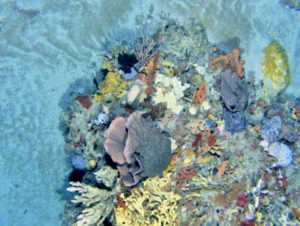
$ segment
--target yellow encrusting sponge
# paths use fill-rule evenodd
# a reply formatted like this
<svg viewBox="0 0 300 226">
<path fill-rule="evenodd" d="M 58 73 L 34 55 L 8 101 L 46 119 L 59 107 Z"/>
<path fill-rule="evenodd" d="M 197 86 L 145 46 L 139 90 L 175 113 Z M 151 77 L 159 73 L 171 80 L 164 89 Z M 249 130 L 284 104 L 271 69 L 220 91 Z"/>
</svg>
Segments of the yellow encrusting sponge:
<svg viewBox="0 0 300 226">
<path fill-rule="evenodd" d="M 277 90 L 278 92 L 284 89 L 289 85 L 291 78 L 289 67 L 288 57 L 286 53 L 284 48 L 276 41 L 272 41 L 264 50 L 264 58 L 262 66 L 263 71 L 265 79 L 264 83 L 266 87 L 266 88 L 270 88 L 267 83 L 271 81 L 272 87 L 273 88 Z"/>
</svg>

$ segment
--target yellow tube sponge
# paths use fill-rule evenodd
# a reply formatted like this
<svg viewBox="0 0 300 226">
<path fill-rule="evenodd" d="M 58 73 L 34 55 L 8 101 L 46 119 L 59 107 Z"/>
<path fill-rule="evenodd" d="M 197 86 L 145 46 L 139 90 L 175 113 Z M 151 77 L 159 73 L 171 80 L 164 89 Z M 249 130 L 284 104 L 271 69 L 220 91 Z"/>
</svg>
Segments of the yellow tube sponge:
<svg viewBox="0 0 300 226">
<path fill-rule="evenodd" d="M 175 225 L 176 217 L 176 213 L 177 203 L 181 198 L 181 196 L 170 191 L 169 192 L 167 188 L 170 183 L 170 175 L 162 178 L 156 177 L 150 178 L 143 182 L 143 188 L 132 188 L 130 196 L 126 197 L 122 193 L 120 197 L 124 200 L 126 207 L 118 206 L 115 211 L 116 224 L 117 226 L 122 225 L 142 226 L 147 225 L 155 226 L 170 225 Z"/>
<path fill-rule="evenodd" d="M 264 84 L 266 89 L 273 88 L 277 91 L 283 90 L 284 89 L 289 85 L 291 78 L 289 67 L 288 57 L 286 53 L 284 48 L 277 42 L 273 40 L 264 50 L 264 60 L 262 66 L 263 71 L 265 78 Z M 270 86 L 270 82 L 272 83 L 271 88 Z"/>
<path fill-rule="evenodd" d="M 123 92 L 126 88 L 127 84 L 126 81 L 122 80 L 121 76 L 118 72 L 109 71 L 99 86 L 99 88 L 95 94 L 93 96 L 93 101 L 100 102 L 105 102 L 120 98 L 122 96 Z"/>
</svg>

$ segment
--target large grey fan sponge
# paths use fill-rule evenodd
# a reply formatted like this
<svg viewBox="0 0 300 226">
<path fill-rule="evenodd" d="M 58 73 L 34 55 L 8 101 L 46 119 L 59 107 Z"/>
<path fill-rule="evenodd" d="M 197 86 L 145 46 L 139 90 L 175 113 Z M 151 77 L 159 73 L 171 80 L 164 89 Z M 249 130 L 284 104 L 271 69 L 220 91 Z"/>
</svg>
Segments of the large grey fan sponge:
<svg viewBox="0 0 300 226">
<path fill-rule="evenodd" d="M 126 123 L 126 127 L 128 130 L 128 137 L 126 141 L 126 145 L 124 151 L 125 158 L 128 163 L 132 163 L 134 160 L 133 156 L 135 156 L 140 162 L 143 168 L 141 175 L 143 177 L 150 177 L 163 173 L 161 172 L 165 169 L 169 162 L 171 157 L 171 143 L 170 139 L 163 135 L 159 128 L 154 127 L 153 121 L 149 118 L 144 118 L 137 112 L 133 112 L 129 117 Z"/>
<path fill-rule="evenodd" d="M 127 186 L 132 186 L 138 183 L 141 178 L 150 177 L 157 175 L 160 175 L 167 166 L 171 158 L 171 143 L 170 139 L 163 135 L 161 130 L 155 127 L 153 121 L 149 118 L 144 118 L 137 112 L 133 112 L 127 119 L 123 117 L 117 117 L 111 124 L 105 134 L 106 139 L 104 145 L 106 151 L 117 165 L 119 171 L 123 182 Z"/>
</svg>

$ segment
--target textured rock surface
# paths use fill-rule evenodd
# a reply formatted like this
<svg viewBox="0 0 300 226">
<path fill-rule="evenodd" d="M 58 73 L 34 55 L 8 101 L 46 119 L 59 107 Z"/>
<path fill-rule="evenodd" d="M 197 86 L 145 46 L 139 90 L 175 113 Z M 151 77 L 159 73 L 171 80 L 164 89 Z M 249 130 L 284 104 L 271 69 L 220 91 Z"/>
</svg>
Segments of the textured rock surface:
<svg viewBox="0 0 300 226">
<path fill-rule="evenodd" d="M 282 121 L 280 117 L 281 116 L 276 116 L 268 120 L 265 120 L 263 123 L 262 137 L 267 141 L 267 142 L 272 143 L 276 141 L 277 141 L 278 137 L 279 136 L 282 125 Z"/>
<path fill-rule="evenodd" d="M 277 159 L 277 163 L 279 166 L 286 167 L 290 165 L 293 159 L 291 150 L 288 146 L 284 144 L 279 142 L 275 142 L 270 145 L 268 149 L 269 154 L 273 156 Z"/>
<path fill-rule="evenodd" d="M 225 123 L 225 129 L 230 132 L 235 133 L 233 132 L 238 132 L 245 129 L 247 124 L 244 112 L 231 112 L 225 109 L 223 111 L 223 116 Z"/>
</svg>

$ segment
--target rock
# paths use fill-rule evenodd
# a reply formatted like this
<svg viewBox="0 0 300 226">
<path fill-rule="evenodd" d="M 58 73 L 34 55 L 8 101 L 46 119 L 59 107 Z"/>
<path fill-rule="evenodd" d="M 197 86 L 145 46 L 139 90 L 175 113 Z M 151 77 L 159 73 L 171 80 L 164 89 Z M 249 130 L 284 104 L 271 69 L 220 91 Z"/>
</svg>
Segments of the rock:
<svg viewBox="0 0 300 226">
<path fill-rule="evenodd" d="M 267 142 L 272 143 L 278 140 L 278 136 L 279 136 L 282 125 L 282 121 L 280 116 L 277 115 L 270 119 L 264 120 L 263 125 L 262 136 Z"/>
<path fill-rule="evenodd" d="M 270 155 L 275 157 L 276 159 L 277 157 L 278 165 L 278 166 L 285 167 L 289 166 L 293 160 L 292 151 L 288 146 L 284 144 L 279 142 L 276 142 L 269 145 L 268 151 Z"/>
<path fill-rule="evenodd" d="M 102 112 L 100 113 L 99 113 L 96 120 L 95 121 L 96 124 L 99 125 L 103 125 L 108 124 L 109 120 L 109 119 L 108 115 Z"/>
<path fill-rule="evenodd" d="M 122 77 L 126 80 L 131 80 L 135 78 L 137 74 L 137 72 L 134 67 L 131 67 L 130 70 L 130 72 L 126 73 L 122 71 L 121 70 Z"/>
<path fill-rule="evenodd" d="M 265 140 L 262 141 L 258 144 L 262 147 L 263 147 L 264 150 L 267 151 L 269 147 L 269 143 Z"/>
<path fill-rule="evenodd" d="M 90 171 L 94 169 L 96 167 L 97 163 L 97 161 L 92 159 L 93 160 L 89 160 L 86 166 L 86 169 Z"/>
<path fill-rule="evenodd" d="M 223 111 L 223 116 L 225 123 L 225 130 L 233 133 L 236 132 L 238 132 L 244 130 L 246 127 L 247 122 L 245 117 L 244 112 L 232 112 L 225 109 Z"/>
<path fill-rule="evenodd" d="M 127 95 L 127 102 L 132 105 L 138 98 L 142 91 L 141 87 L 139 85 L 135 84 L 130 88 L 130 89 Z"/>
<path fill-rule="evenodd" d="M 214 121 L 210 119 L 206 119 L 205 122 L 208 128 L 211 129 L 215 129 L 217 127 L 217 123 Z"/>
<path fill-rule="evenodd" d="M 74 169 L 79 170 L 84 170 L 85 168 L 86 162 L 84 158 L 80 155 L 73 155 L 71 158 L 71 162 Z"/>
</svg>

